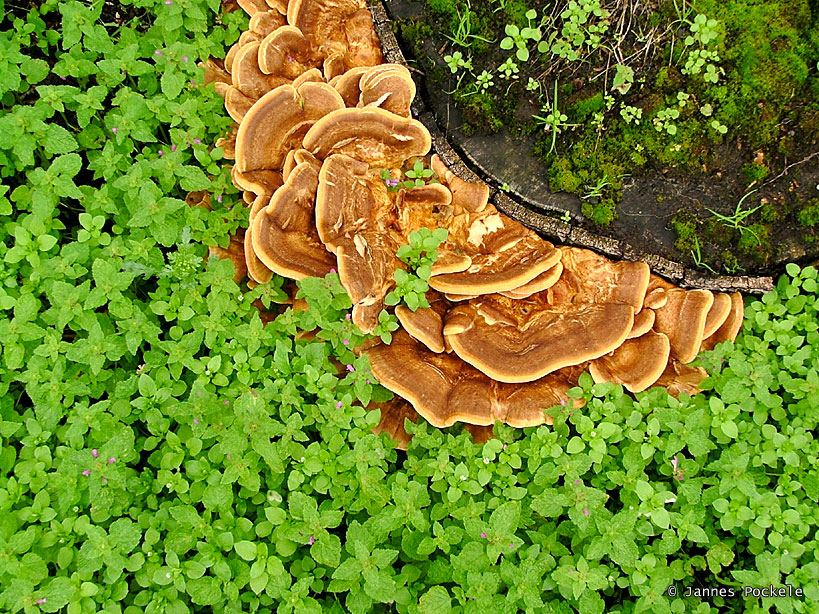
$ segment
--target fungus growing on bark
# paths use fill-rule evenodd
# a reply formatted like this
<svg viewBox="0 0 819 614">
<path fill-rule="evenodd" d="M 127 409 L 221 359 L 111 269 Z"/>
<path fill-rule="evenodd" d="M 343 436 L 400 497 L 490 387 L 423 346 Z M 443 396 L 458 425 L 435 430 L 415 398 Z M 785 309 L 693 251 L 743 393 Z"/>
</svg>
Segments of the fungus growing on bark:
<svg viewBox="0 0 819 614">
<path fill-rule="evenodd" d="M 325 115 L 314 124 L 304 137 L 303 146 L 322 160 L 333 154 L 343 154 L 378 168 L 400 168 L 407 159 L 414 156 L 424 156 L 431 146 L 431 137 L 427 129 L 417 120 L 405 118 L 380 108 L 341 108 Z"/>
<path fill-rule="evenodd" d="M 623 384 L 625 388 L 634 393 L 644 390 L 656 382 L 665 370 L 669 358 L 670 346 L 667 335 L 650 331 L 639 337 L 628 339 L 612 352 L 591 362 L 589 366 L 590 373 L 596 383 L 607 382 L 618 384 Z"/>
<path fill-rule="evenodd" d="M 286 182 L 273 194 L 268 205 L 255 216 L 251 227 L 253 250 L 266 267 L 283 276 L 296 279 L 312 276 L 321 277 L 327 275 L 334 266 L 334 258 L 324 247 L 317 235 L 314 208 L 318 179 L 318 174 L 314 165 L 306 162 L 297 166 L 290 174 Z"/>
<path fill-rule="evenodd" d="M 264 169 L 281 169 L 286 155 L 290 149 L 299 148 L 303 137 L 316 121 L 335 110 L 343 108 L 343 101 L 337 92 L 327 84 L 307 82 L 296 89 L 289 85 L 283 85 L 266 94 L 253 105 L 241 123 L 236 138 L 236 166 L 240 172 Z"/>
<path fill-rule="evenodd" d="M 719 343 L 726 341 L 734 341 L 741 329 L 744 316 L 744 302 L 741 294 L 737 292 L 729 295 L 731 303 L 729 313 L 722 325 L 712 334 L 703 340 L 699 351 L 703 351 L 712 350 Z"/>
<path fill-rule="evenodd" d="M 258 66 L 263 73 L 291 79 L 295 79 L 304 72 L 312 68 L 317 68 L 322 65 L 322 60 L 316 53 L 310 42 L 298 28 L 286 25 L 278 28 L 263 38 L 260 44 L 258 56 Z"/>
<path fill-rule="evenodd" d="M 358 107 L 378 107 L 404 117 L 410 117 L 410 107 L 416 93 L 416 86 L 410 75 L 409 71 L 403 66 L 395 64 L 385 64 L 370 69 L 360 80 L 359 84 L 360 92 Z"/>
<path fill-rule="evenodd" d="M 714 299 L 712 293 L 707 290 L 685 290 L 676 288 L 667 291 L 667 303 L 655 311 L 656 316 L 653 329 L 668 336 L 671 348 L 671 354 L 674 358 L 683 363 L 689 363 L 696 357 L 703 339 L 706 318 Z"/>
<path fill-rule="evenodd" d="M 360 99 L 361 92 L 360 85 L 361 78 L 371 69 L 368 67 L 357 67 L 351 69 L 340 75 L 332 78 L 328 81 L 330 85 L 336 89 L 343 98 L 346 107 L 351 108 L 356 107 Z"/>
<path fill-rule="evenodd" d="M 635 315 L 634 323 L 632 329 L 628 334 L 627 339 L 637 338 L 647 333 L 652 328 L 655 321 L 655 312 L 650 309 L 643 309 Z"/>
<path fill-rule="evenodd" d="M 429 308 L 419 308 L 414 312 L 404 305 L 400 305 L 395 308 L 395 314 L 404 329 L 415 339 L 421 342 L 432 352 L 440 353 L 445 351 L 443 331 L 443 318 L 449 308 L 449 303 L 436 293 L 432 293 L 432 296 L 428 296 Z"/>
<path fill-rule="evenodd" d="M 550 424 L 553 420 L 542 411 L 560 404 L 574 404 L 565 393 L 576 384 L 578 373 L 573 370 L 556 373 L 525 385 L 503 384 L 491 379 L 453 354 L 431 352 L 402 329 L 394 335 L 390 345 L 381 344 L 367 350 L 374 376 L 387 388 L 408 400 L 419 414 L 436 427 L 448 427 L 459 421 L 477 425 L 492 425 L 497 420 L 516 427 Z"/>
<path fill-rule="evenodd" d="M 249 22 L 249 30 L 255 33 L 259 36 L 263 38 L 282 26 L 286 24 L 286 16 L 281 13 L 277 10 L 268 10 L 266 11 L 259 11 L 252 16 Z"/>
<path fill-rule="evenodd" d="M 462 208 L 465 212 L 476 213 L 481 211 L 488 205 L 489 193 L 489 187 L 484 183 L 467 182 L 451 172 L 438 155 L 434 154 L 431 159 L 431 167 L 435 173 L 452 191 L 454 204 Z"/>
</svg>

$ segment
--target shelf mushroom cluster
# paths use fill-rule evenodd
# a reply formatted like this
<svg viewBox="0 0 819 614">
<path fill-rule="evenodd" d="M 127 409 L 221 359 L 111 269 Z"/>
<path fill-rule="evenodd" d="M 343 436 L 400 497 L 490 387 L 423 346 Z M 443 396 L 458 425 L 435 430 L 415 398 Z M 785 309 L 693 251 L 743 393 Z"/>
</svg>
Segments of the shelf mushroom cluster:
<svg viewBox="0 0 819 614">
<path fill-rule="evenodd" d="M 743 317 L 742 296 L 681 289 L 653 274 L 643 262 L 615 262 L 586 249 L 554 245 L 498 211 L 490 201 L 488 185 L 467 182 L 452 173 L 437 155 L 429 156 L 432 138 L 424 125 L 411 117 L 410 105 L 417 92 L 407 68 L 384 62 L 364 0 L 238 0 L 251 17 L 249 29 L 230 50 L 222 66 L 212 61 L 206 67 L 238 127 L 222 144 L 234 159 L 233 179 L 249 206 L 249 226 L 244 235 L 244 254 L 248 275 L 254 283 L 266 283 L 274 273 L 293 279 L 325 275 L 335 269 L 353 304 L 352 321 L 365 333 L 373 332 L 397 271 L 407 267 L 395 254 L 418 228 L 448 228 L 430 279 L 429 308 L 412 311 L 404 305 L 394 308 L 401 325 L 391 343 L 365 347 L 377 381 L 404 399 L 381 407 L 395 419 L 382 427 L 401 440 L 403 418 L 416 412 L 438 428 L 460 422 L 486 427 L 498 420 L 518 428 L 551 422 L 543 409 L 557 405 L 580 406 L 566 394 L 586 369 L 596 382 L 615 382 L 635 393 L 657 384 L 674 393 L 695 392 L 705 370 L 688 365 L 700 351 L 737 336 Z M 391 190 L 404 170 L 420 158 L 428 162 L 438 180 L 421 186 Z"/>
</svg>

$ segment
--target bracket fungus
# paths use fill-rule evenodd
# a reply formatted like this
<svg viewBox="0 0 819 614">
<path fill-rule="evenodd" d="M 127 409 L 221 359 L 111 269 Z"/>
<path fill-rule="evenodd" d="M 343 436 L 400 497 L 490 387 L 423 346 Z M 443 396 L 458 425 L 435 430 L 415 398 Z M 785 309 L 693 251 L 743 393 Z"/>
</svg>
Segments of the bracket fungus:
<svg viewBox="0 0 819 614">
<path fill-rule="evenodd" d="M 549 407 L 581 408 L 583 403 L 568 394 L 586 369 L 595 381 L 621 384 L 633 394 L 658 384 L 673 394 L 695 394 L 706 372 L 692 362 L 699 352 L 736 338 L 744 318 L 743 296 L 682 289 L 652 273 L 644 262 L 613 261 L 590 250 L 555 245 L 496 210 L 487 184 L 463 180 L 433 152 L 430 132 L 410 112 L 417 89 L 406 66 L 385 62 L 364 0 L 238 0 L 252 19 L 223 62 L 206 62 L 206 78 L 225 99 L 226 109 L 239 126 L 221 142 L 228 158 L 235 158 L 232 177 L 248 206 L 248 229 L 233 236 L 228 250 L 211 248 L 211 253 L 234 260 L 237 276 L 248 274 L 250 286 L 269 281 L 274 273 L 296 280 L 338 270 L 341 283 L 353 303 L 352 320 L 365 334 L 376 329 L 388 293 L 396 287 L 395 272 L 410 267 L 397 256 L 416 230 L 448 229 L 427 274 L 429 308 L 398 305 L 393 310 L 401 326 L 388 344 L 373 337 L 355 351 L 368 356 L 375 379 L 397 395 L 391 402 L 370 404 L 383 412 L 377 430 L 386 432 L 405 448 L 410 438 L 403 425 L 421 416 L 439 428 L 464 421 L 477 440 L 486 440 L 496 420 L 518 428 L 552 423 Z M 188 203 L 207 207 L 207 195 L 191 193 Z M 293 299 L 292 308 L 304 308 L 303 301 Z M 418 176 L 423 161 L 432 169 Z M 402 171 L 414 181 L 401 183 Z"/>
</svg>

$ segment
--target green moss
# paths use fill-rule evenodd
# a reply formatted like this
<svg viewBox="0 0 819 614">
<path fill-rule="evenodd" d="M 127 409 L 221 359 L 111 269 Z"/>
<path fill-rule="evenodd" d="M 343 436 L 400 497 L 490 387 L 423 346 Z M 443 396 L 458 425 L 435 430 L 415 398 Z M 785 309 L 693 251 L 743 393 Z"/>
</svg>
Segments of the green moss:
<svg viewBox="0 0 819 614">
<path fill-rule="evenodd" d="M 696 217 L 691 213 L 683 209 L 679 209 L 674 215 L 671 222 L 677 237 L 675 241 L 675 246 L 680 252 L 687 253 L 695 249 L 698 229 Z"/>
<path fill-rule="evenodd" d="M 426 56 L 423 45 L 425 40 L 427 40 L 432 36 L 433 32 L 432 28 L 427 24 L 408 19 L 399 21 L 399 28 L 401 37 L 413 52 L 416 58 L 422 58 Z"/>
<path fill-rule="evenodd" d="M 581 100 L 570 107 L 568 114 L 572 119 L 573 122 L 578 123 L 585 122 L 593 113 L 601 110 L 604 106 L 604 99 L 602 91 L 592 96 Z"/>
<path fill-rule="evenodd" d="M 488 93 L 466 94 L 460 91 L 455 93 L 455 98 L 462 110 L 466 122 L 472 125 L 476 129 L 489 134 L 495 133 L 503 127 L 503 122 L 497 113 L 494 100 Z"/>
<path fill-rule="evenodd" d="M 770 202 L 763 204 L 760 210 L 760 217 L 764 223 L 773 223 L 781 221 L 784 217 L 782 209 L 778 206 Z"/>
<path fill-rule="evenodd" d="M 567 192 L 574 193 L 581 187 L 581 179 L 574 174 L 571 162 L 566 158 L 562 157 L 557 159 L 549 169 L 548 174 L 549 184 L 550 190 L 557 192 Z"/>
<path fill-rule="evenodd" d="M 616 203 L 611 199 L 606 199 L 596 203 L 584 202 L 581 208 L 581 212 L 594 223 L 600 226 L 608 226 L 616 217 Z"/>
<path fill-rule="evenodd" d="M 519 27 L 523 27 L 528 24 L 525 14 L 529 8 L 526 3 L 520 0 L 508 0 L 505 7 L 504 12 L 507 18 L 507 22 L 515 24 Z"/>
<path fill-rule="evenodd" d="M 723 250 L 720 255 L 723 265 L 726 271 L 733 272 L 740 270 L 740 264 L 738 259 L 732 251 L 728 250 Z"/>
<path fill-rule="evenodd" d="M 764 262 L 769 258 L 771 249 L 770 238 L 770 228 L 762 223 L 756 223 L 747 227 L 747 232 L 742 232 L 737 244 L 737 248 L 739 253 L 752 258 L 758 262 Z"/>
<path fill-rule="evenodd" d="M 816 198 L 809 200 L 796 216 L 801 225 L 811 227 L 819 226 L 819 198 Z"/>
<path fill-rule="evenodd" d="M 755 162 L 745 164 L 742 168 L 742 174 L 748 184 L 762 181 L 766 177 L 768 176 L 769 170 L 765 165 Z"/>
</svg>

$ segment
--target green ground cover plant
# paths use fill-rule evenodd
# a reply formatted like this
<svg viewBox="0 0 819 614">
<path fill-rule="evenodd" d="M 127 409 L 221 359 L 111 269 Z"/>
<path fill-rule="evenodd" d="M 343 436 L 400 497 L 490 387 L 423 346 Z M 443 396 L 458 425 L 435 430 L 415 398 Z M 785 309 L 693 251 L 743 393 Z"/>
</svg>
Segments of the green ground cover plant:
<svg viewBox="0 0 819 614">
<path fill-rule="evenodd" d="M 491 612 L 814 612 L 819 595 L 819 499 L 817 270 L 790 265 L 772 294 L 748 302 L 744 333 L 704 357 L 711 374 L 701 395 L 675 399 L 660 388 L 633 396 L 584 376 L 573 395 L 586 399 L 585 409 L 550 408 L 555 425 L 519 430 L 497 425 L 497 438 L 479 446 L 458 426 L 445 431 L 407 423 L 414 436 L 405 454 L 372 430 L 380 413 L 365 406 L 392 396 L 372 379 L 367 361 L 351 351 L 365 340 L 350 320 L 351 303 L 335 274 L 298 282 L 307 311 L 283 310 L 265 327 L 256 305 L 272 309 L 284 296 L 281 277 L 252 289 L 233 281 L 232 262 L 207 257 L 207 243 L 227 246 L 230 234 L 247 224 L 247 210 L 231 187 L 228 165 L 214 142 L 230 125 L 217 94 L 203 83 L 198 61 L 223 54 L 247 23 L 242 12 L 221 15 L 214 0 L 141 0 L 112 12 L 101 3 L 50 2 L 3 9 L 0 125 L 5 136 L 0 145 L 0 612 L 126 613 Z M 779 600 L 741 595 L 740 587 L 787 583 L 803 591 L 805 596 Z M 686 586 L 734 588 L 736 596 L 706 600 L 684 597 Z M 210 190 L 214 210 L 185 206 L 189 190 Z"/>
</svg>

